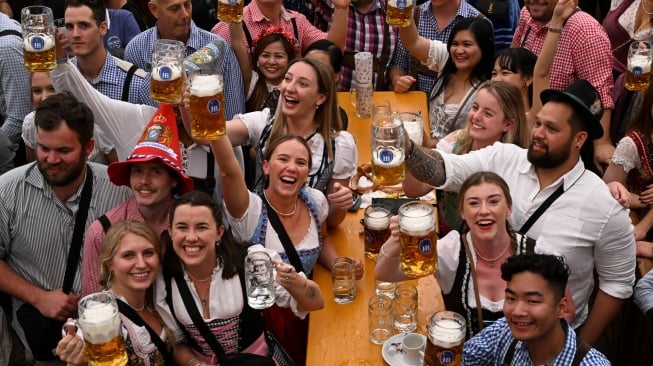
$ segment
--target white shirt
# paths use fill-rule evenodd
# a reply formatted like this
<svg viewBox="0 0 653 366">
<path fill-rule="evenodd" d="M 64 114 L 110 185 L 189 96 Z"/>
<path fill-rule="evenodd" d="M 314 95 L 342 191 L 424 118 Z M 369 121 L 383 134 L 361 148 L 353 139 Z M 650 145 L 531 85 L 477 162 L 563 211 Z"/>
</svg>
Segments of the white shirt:
<svg viewBox="0 0 653 366">
<path fill-rule="evenodd" d="M 581 325 L 587 318 L 587 304 L 593 288 L 593 271 L 596 266 L 600 289 L 608 295 L 622 299 L 630 298 L 635 278 L 635 245 L 632 226 L 628 213 L 612 196 L 603 181 L 593 173 L 585 170 L 581 160 L 567 173 L 550 185 L 540 191 L 538 178 L 532 165 L 527 159 L 527 150 L 512 144 L 496 143 L 489 147 L 462 155 L 442 154 L 447 174 L 446 184 L 438 188 L 450 191 L 458 191 L 465 178 L 477 171 L 493 171 L 503 177 L 510 187 L 513 200 L 513 212 L 510 218 L 511 224 L 517 231 L 542 203 L 563 183 L 565 191 L 544 213 L 534 224 L 527 234 L 539 242 L 541 237 L 545 238 L 552 250 L 564 256 L 571 270 L 569 284 L 577 311 L 573 326 Z"/>
</svg>

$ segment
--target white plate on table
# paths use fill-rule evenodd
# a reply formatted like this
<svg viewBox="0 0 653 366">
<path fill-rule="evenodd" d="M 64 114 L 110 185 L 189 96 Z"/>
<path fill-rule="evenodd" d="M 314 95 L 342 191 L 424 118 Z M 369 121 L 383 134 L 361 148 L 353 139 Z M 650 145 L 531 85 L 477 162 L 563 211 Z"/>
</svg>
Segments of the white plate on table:
<svg viewBox="0 0 653 366">
<path fill-rule="evenodd" d="M 405 332 L 396 335 L 387 340 L 383 345 L 382 350 L 382 355 L 384 360 L 391 366 L 421 366 L 423 358 L 423 352 L 421 352 L 421 361 L 417 364 L 413 364 L 409 363 L 405 360 L 404 355 L 402 348 L 402 343 L 403 337 L 411 333 Z M 426 336 L 420 334 L 420 335 L 426 343 Z"/>
</svg>

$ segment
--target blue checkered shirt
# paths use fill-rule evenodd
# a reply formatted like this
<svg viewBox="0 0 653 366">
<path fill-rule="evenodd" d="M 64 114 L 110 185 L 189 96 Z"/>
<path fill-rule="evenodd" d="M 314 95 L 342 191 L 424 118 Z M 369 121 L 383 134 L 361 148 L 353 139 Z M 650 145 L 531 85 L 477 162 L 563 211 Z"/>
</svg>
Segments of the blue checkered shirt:
<svg viewBox="0 0 653 366">
<path fill-rule="evenodd" d="M 466 342 L 464 346 L 462 364 L 468 366 L 502 366 L 509 348 L 514 339 L 504 316 Z M 563 318 L 560 322 L 566 334 L 565 341 L 562 351 L 546 366 L 569 366 L 572 362 L 577 348 L 575 332 Z M 533 365 L 525 342 L 518 341 L 516 345 L 511 365 L 520 366 L 529 366 Z M 593 348 L 585 355 L 579 366 L 612 365 L 602 353 Z"/>
<path fill-rule="evenodd" d="M 447 43 L 453 27 L 457 22 L 460 17 L 473 17 L 478 16 L 479 12 L 464 0 L 461 0 L 456 17 L 451 20 L 442 31 L 438 31 L 439 27 L 437 22 L 431 11 L 431 1 L 429 0 L 420 6 L 418 10 L 420 12 L 419 16 L 418 33 L 422 36 L 432 40 L 436 40 Z M 402 69 L 406 74 L 410 74 L 410 55 L 400 39 L 399 40 L 391 67 Z M 426 92 L 429 96 L 435 84 L 435 78 L 422 75 L 417 75 L 417 89 Z"/>
<path fill-rule="evenodd" d="M 0 113 L 4 118 L 1 129 L 13 144 L 17 144 L 21 139 L 22 126 L 23 118 L 32 110 L 29 73 L 24 66 L 23 47 L 22 38 L 14 35 L 6 35 L 0 38 Z M 21 32 L 21 26 L 15 21 L 11 19 L 4 14 L 0 13 L 0 31 L 9 30 L 9 29 Z"/>
<path fill-rule="evenodd" d="M 234 52 L 231 46 L 227 46 L 226 52 L 222 65 L 222 71 L 224 79 L 224 95 L 226 102 L 227 100 L 225 113 L 227 119 L 232 119 L 237 114 L 245 112 L 245 98 L 241 71 Z M 134 37 L 128 44 L 125 51 L 125 59 L 150 73 L 151 70 L 151 57 L 154 44 L 158 37 L 158 31 L 156 25 Z M 220 37 L 217 35 L 199 28 L 191 21 L 190 36 L 186 44 L 185 56 L 188 56 L 207 44 Z"/>
<path fill-rule="evenodd" d="M 104 95 L 116 100 L 122 100 L 123 89 L 124 85 L 130 65 L 126 61 L 118 59 L 107 52 L 107 57 L 104 65 L 99 75 L 95 79 L 88 81 L 94 88 Z M 141 70 L 134 73 L 130 85 L 129 97 L 127 101 L 134 104 L 144 104 L 154 106 L 158 106 L 158 104 L 150 99 L 149 87 L 150 81 L 150 74 Z M 74 58 L 70 61 L 77 66 L 77 59 Z"/>
</svg>

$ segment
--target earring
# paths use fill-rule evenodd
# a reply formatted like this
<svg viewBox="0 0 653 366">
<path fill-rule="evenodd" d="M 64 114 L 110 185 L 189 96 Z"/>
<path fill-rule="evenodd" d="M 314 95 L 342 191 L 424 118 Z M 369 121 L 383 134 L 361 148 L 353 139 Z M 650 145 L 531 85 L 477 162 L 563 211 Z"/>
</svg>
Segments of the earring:
<svg viewBox="0 0 653 366">
<path fill-rule="evenodd" d="M 320 104 L 316 104 L 316 110 L 320 108 L 321 105 Z"/>
<path fill-rule="evenodd" d="M 110 289 L 112 284 L 111 278 L 112 280 L 113 271 L 110 271 L 106 281 L 106 289 Z"/>
<path fill-rule="evenodd" d="M 215 243 L 216 248 L 220 245 L 221 241 L 221 239 L 217 239 Z"/>
</svg>

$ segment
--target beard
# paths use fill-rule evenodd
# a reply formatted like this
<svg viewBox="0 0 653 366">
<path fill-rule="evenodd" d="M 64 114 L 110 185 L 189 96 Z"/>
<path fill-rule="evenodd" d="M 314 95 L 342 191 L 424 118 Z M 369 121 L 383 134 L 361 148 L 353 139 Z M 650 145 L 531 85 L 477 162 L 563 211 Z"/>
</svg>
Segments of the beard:
<svg viewBox="0 0 653 366">
<path fill-rule="evenodd" d="M 61 162 L 57 164 L 50 164 L 44 161 L 38 161 L 36 165 L 47 183 L 54 187 L 60 187 L 68 185 L 80 177 L 83 173 L 86 161 L 86 158 L 83 152 L 81 152 L 77 162 L 73 164 L 68 164 Z M 52 172 L 53 167 L 60 170 L 57 172 Z"/>
<path fill-rule="evenodd" d="M 549 150 L 548 145 L 545 152 L 542 153 L 533 151 L 533 142 L 529 147 L 527 154 L 528 161 L 537 168 L 550 169 L 558 167 L 568 160 L 571 154 L 571 139 L 558 150 L 553 151 Z"/>
</svg>

